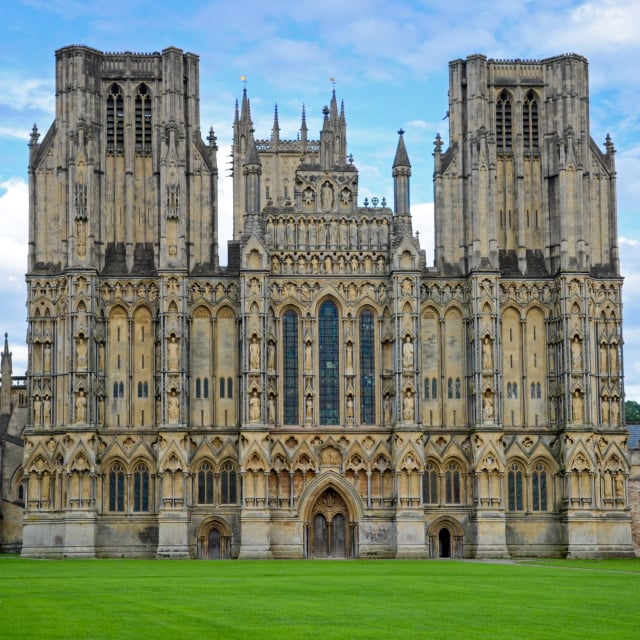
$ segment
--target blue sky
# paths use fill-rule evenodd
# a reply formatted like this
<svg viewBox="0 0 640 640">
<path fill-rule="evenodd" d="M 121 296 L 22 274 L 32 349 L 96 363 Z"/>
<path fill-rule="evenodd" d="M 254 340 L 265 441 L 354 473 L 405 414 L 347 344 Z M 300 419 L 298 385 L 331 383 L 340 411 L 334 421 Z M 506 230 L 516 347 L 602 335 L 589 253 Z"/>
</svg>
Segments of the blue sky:
<svg viewBox="0 0 640 640">
<path fill-rule="evenodd" d="M 361 198 L 375 196 L 392 201 L 391 167 L 399 128 L 403 128 L 413 170 L 411 189 L 414 227 L 421 232 L 422 246 L 432 255 L 432 142 L 438 131 L 448 141 L 447 103 L 448 61 L 478 52 L 492 58 L 542 58 L 574 51 L 590 61 L 591 134 L 600 146 L 609 132 L 617 149 L 619 232 L 624 283 L 624 353 L 627 399 L 640 400 L 640 180 L 640 77 L 635 66 L 640 56 L 640 3 L 636 0 L 601 0 L 594 2 L 551 0 L 451 0 L 447 2 L 395 0 L 322 0 L 221 2 L 153 2 L 138 0 L 15 0 L 3 4 L 0 32 L 0 331 L 9 333 L 15 376 L 26 370 L 25 284 L 27 229 L 27 143 L 34 121 L 44 136 L 54 117 L 54 51 L 64 45 L 83 44 L 105 51 L 156 52 L 173 45 L 200 55 L 201 125 L 204 136 L 212 125 L 219 140 L 220 194 L 221 263 L 226 264 L 226 239 L 230 238 L 231 194 L 227 168 L 235 100 L 241 96 L 245 75 L 257 137 L 268 137 L 277 103 L 282 137 L 296 137 L 304 102 L 310 134 L 316 137 L 321 125 L 321 110 L 329 98 L 334 77 L 337 96 L 345 101 L 349 148 L 359 169 Z"/>
</svg>

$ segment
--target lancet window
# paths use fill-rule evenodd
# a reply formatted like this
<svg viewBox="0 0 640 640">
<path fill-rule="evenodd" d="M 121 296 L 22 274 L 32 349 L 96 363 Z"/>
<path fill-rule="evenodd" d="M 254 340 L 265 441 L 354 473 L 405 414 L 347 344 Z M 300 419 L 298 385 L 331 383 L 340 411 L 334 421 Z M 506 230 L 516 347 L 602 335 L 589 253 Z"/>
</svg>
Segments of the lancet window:
<svg viewBox="0 0 640 640">
<path fill-rule="evenodd" d="M 289 425 L 299 423 L 299 390 L 298 373 L 299 359 L 298 314 L 292 310 L 287 310 L 283 317 L 283 346 L 284 350 L 283 359 L 283 375 L 284 386 L 283 388 L 284 406 L 283 423 Z"/>
</svg>

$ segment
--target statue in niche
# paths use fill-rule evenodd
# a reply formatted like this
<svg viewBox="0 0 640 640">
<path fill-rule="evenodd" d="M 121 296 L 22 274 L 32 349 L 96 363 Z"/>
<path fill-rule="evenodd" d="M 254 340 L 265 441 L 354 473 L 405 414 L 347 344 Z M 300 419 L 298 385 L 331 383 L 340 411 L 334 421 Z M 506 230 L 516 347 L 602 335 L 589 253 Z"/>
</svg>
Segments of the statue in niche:
<svg viewBox="0 0 640 640">
<path fill-rule="evenodd" d="M 600 358 L 600 372 L 606 375 L 607 371 L 607 367 L 608 353 L 607 344 L 604 342 L 600 344 L 599 354 Z"/>
<path fill-rule="evenodd" d="M 268 399 L 267 408 L 267 418 L 269 423 L 274 423 L 276 414 L 276 407 L 274 395 L 270 394 Z"/>
<path fill-rule="evenodd" d="M 293 248 L 296 246 L 295 231 L 295 224 L 293 218 L 290 218 L 287 223 L 286 228 L 286 240 L 288 248 Z"/>
<path fill-rule="evenodd" d="M 616 498 L 624 498 L 624 477 L 622 473 L 617 473 L 614 480 L 615 484 L 615 492 Z"/>
<path fill-rule="evenodd" d="M 305 357 L 304 368 L 306 374 L 312 374 L 312 344 L 309 339 L 305 344 Z"/>
<path fill-rule="evenodd" d="M 46 394 L 43 401 L 43 425 L 46 426 L 50 425 L 51 421 L 51 398 Z"/>
<path fill-rule="evenodd" d="M 571 356 L 572 368 L 575 370 L 580 370 L 582 366 L 582 346 L 579 338 L 576 334 L 571 344 Z"/>
<path fill-rule="evenodd" d="M 353 254 L 350 261 L 351 271 L 353 273 L 358 273 L 359 271 L 359 262 L 357 256 Z"/>
<path fill-rule="evenodd" d="M 344 218 L 340 221 L 339 230 L 339 241 L 341 249 L 346 249 L 348 245 L 348 241 L 347 234 L 348 236 L 348 231 L 345 219 Z"/>
<path fill-rule="evenodd" d="M 611 421 L 612 425 L 617 426 L 619 423 L 619 401 L 617 397 L 612 398 L 611 411 Z"/>
<path fill-rule="evenodd" d="M 77 394 L 76 399 L 75 407 L 76 413 L 76 423 L 82 423 L 86 422 L 87 398 L 83 389 L 80 389 Z"/>
<path fill-rule="evenodd" d="M 170 423 L 177 423 L 179 419 L 179 399 L 176 390 L 172 389 L 170 394 L 168 398 L 168 418 Z"/>
<path fill-rule="evenodd" d="M 86 222 L 82 219 L 77 219 L 76 222 L 76 244 L 77 252 L 78 256 L 86 256 Z"/>
<path fill-rule="evenodd" d="M 332 248 L 336 248 L 338 241 L 338 228 L 337 224 L 335 220 L 331 220 L 329 230 L 329 235 L 330 245 Z"/>
<path fill-rule="evenodd" d="M 42 413 L 42 402 L 39 395 L 35 395 L 33 403 L 33 425 L 40 425 L 41 421 Z"/>
<path fill-rule="evenodd" d="M 482 366 L 483 370 L 493 370 L 493 352 L 491 340 L 488 335 L 483 339 L 482 350 Z"/>
<path fill-rule="evenodd" d="M 308 422 L 312 421 L 313 417 L 313 403 L 311 394 L 306 396 L 305 405 L 305 413 L 306 421 Z"/>
<path fill-rule="evenodd" d="M 411 296 L 412 292 L 412 284 L 411 279 L 407 278 L 403 280 L 401 288 L 402 294 L 404 296 Z"/>
<path fill-rule="evenodd" d="M 413 422 L 414 418 L 414 399 L 413 394 L 411 390 L 407 390 L 405 395 L 403 399 L 403 416 L 405 422 Z"/>
<path fill-rule="evenodd" d="M 618 352 L 616 343 L 612 343 L 610 347 L 610 352 L 611 374 L 616 377 L 618 373 Z"/>
<path fill-rule="evenodd" d="M 360 233 L 360 247 L 366 249 L 368 248 L 369 244 L 369 228 L 366 219 L 363 218 L 361 222 Z"/>
<path fill-rule="evenodd" d="M 601 397 L 602 416 L 602 420 L 604 424 L 609 424 L 609 398 L 606 396 Z"/>
<path fill-rule="evenodd" d="M 392 406 L 391 399 L 389 394 L 385 394 L 383 402 L 383 412 L 384 424 L 390 425 L 392 421 Z"/>
<path fill-rule="evenodd" d="M 251 339 L 249 347 L 249 364 L 251 370 L 260 370 L 260 347 L 256 335 L 254 334 Z"/>
<path fill-rule="evenodd" d="M 327 233 L 327 229 L 323 219 L 318 221 L 318 248 L 325 248 L 326 246 Z"/>
<path fill-rule="evenodd" d="M 51 344 L 45 341 L 43 349 L 43 369 L 44 373 L 51 373 Z"/>
<path fill-rule="evenodd" d="M 87 366 L 87 347 L 86 340 L 82 334 L 77 340 L 76 347 L 76 362 L 78 370 L 86 370 Z"/>
<path fill-rule="evenodd" d="M 318 257 L 314 254 L 311 259 L 311 272 L 315 274 L 319 272 L 319 267 L 320 263 Z"/>
<path fill-rule="evenodd" d="M 492 421 L 494 417 L 494 407 L 493 396 L 492 391 L 488 390 L 483 397 L 483 419 L 486 421 Z"/>
<path fill-rule="evenodd" d="M 379 243 L 382 247 L 386 247 L 388 243 L 388 227 L 386 219 L 383 219 L 380 228 Z"/>
<path fill-rule="evenodd" d="M 167 362 L 169 371 L 177 371 L 179 368 L 179 345 L 177 341 L 176 337 L 173 333 L 169 340 L 167 348 Z"/>
<path fill-rule="evenodd" d="M 346 362 L 345 371 L 346 375 L 353 375 L 353 344 L 349 341 L 346 346 Z"/>
<path fill-rule="evenodd" d="M 310 220 L 308 227 L 308 244 L 310 249 L 316 249 L 317 230 L 316 225 L 314 220 Z"/>
<path fill-rule="evenodd" d="M 352 395 L 347 396 L 347 409 L 346 407 L 347 419 L 350 421 L 352 421 L 354 417 L 354 400 Z"/>
<path fill-rule="evenodd" d="M 275 344 L 272 340 L 268 342 L 267 351 L 267 368 L 268 372 L 273 373 L 275 372 L 275 355 L 276 353 Z"/>
<path fill-rule="evenodd" d="M 344 256 L 345 255 L 340 255 L 338 259 L 338 272 L 344 274 L 346 271 L 346 260 Z"/>
<path fill-rule="evenodd" d="M 332 260 L 330 256 L 331 255 L 326 255 L 324 259 L 324 267 L 325 273 L 329 273 L 328 274 L 332 273 Z"/>
<path fill-rule="evenodd" d="M 351 220 L 349 231 L 349 241 L 351 249 L 358 249 L 358 231 L 356 223 L 354 220 Z"/>
<path fill-rule="evenodd" d="M 250 422 L 258 422 L 260 419 L 260 399 L 257 391 L 254 390 L 249 400 L 249 416 Z"/>
<path fill-rule="evenodd" d="M 321 206 L 323 210 L 328 211 L 332 211 L 334 204 L 334 194 L 332 185 L 327 181 L 322 185 L 321 192 Z"/>
<path fill-rule="evenodd" d="M 572 396 L 572 401 L 573 423 L 581 423 L 583 420 L 583 400 L 581 392 L 577 389 Z"/>
<path fill-rule="evenodd" d="M 414 346 L 411 337 L 407 335 L 403 344 L 402 349 L 402 354 L 403 370 L 412 370 L 414 366 Z"/>
</svg>

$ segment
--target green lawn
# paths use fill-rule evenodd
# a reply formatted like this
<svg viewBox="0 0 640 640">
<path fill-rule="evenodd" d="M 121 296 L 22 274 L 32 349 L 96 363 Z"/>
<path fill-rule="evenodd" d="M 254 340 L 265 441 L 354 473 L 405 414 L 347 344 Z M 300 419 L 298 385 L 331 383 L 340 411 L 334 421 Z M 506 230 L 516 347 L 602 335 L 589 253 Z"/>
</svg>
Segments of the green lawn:
<svg viewBox="0 0 640 640">
<path fill-rule="evenodd" d="M 640 637 L 640 559 L 592 561 L 530 561 L 514 564 L 455 561 L 283 561 L 26 560 L 0 556 L 0 638 L 134 639 L 241 638 L 349 638 L 420 638 L 455 639 L 486 638 L 623 639 Z"/>
</svg>

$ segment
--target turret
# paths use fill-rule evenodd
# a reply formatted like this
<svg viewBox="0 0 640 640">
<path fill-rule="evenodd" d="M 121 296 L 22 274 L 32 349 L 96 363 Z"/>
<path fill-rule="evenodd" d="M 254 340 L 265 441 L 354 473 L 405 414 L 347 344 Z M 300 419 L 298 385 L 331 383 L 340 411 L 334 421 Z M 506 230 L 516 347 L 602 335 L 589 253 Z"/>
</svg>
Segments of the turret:
<svg viewBox="0 0 640 640">
<path fill-rule="evenodd" d="M 5 335 L 4 346 L 1 357 L 0 369 L 1 385 L 0 408 L 0 415 L 10 414 L 11 410 L 11 397 L 12 375 L 12 354 L 9 350 L 8 343 L 8 335 L 6 332 Z"/>
</svg>

